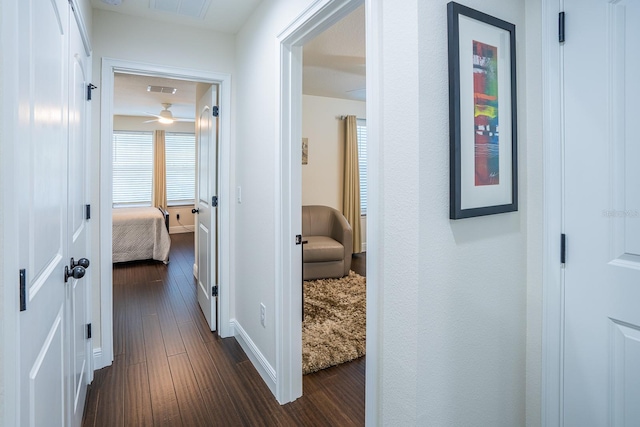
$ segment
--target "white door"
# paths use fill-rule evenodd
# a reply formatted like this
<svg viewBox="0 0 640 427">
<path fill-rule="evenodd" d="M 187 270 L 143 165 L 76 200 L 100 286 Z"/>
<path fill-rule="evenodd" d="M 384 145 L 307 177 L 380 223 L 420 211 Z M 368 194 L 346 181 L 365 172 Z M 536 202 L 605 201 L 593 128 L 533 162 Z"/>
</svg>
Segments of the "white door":
<svg viewBox="0 0 640 427">
<path fill-rule="evenodd" d="M 69 99 L 69 118 L 68 221 L 69 257 L 73 258 L 75 263 L 80 263 L 87 267 L 85 260 L 90 260 L 89 225 L 86 215 L 86 206 L 89 202 L 89 185 L 88 170 L 90 141 L 87 132 L 87 86 L 89 82 L 88 68 L 89 63 L 75 19 L 72 17 L 70 22 Z M 72 427 L 81 425 L 87 387 L 92 372 L 91 357 L 92 351 L 87 326 L 90 321 L 88 309 L 90 305 L 90 281 L 91 268 L 87 268 L 84 278 L 78 279 L 71 277 L 67 283 L 67 299 L 66 303 L 68 332 L 68 354 L 67 361 L 69 365 L 68 376 L 68 408 Z"/>
<path fill-rule="evenodd" d="M 198 115 L 196 119 L 196 133 L 197 153 L 196 206 L 194 210 L 196 214 L 196 256 L 194 270 L 196 274 L 198 289 L 198 302 L 212 331 L 216 331 L 217 313 L 217 293 L 219 273 L 218 264 L 218 210 L 217 206 L 218 186 L 218 154 L 217 119 L 214 115 L 214 108 L 217 104 L 217 88 L 213 86 L 196 102 L 196 110 Z"/>
<path fill-rule="evenodd" d="M 637 123 L 640 112 L 640 78 L 640 3 L 636 0 L 564 0 L 567 35 L 562 49 L 564 54 L 565 149 L 564 228 L 567 238 L 565 274 L 564 337 L 564 426 L 640 426 L 640 190 L 640 138 Z"/>
<path fill-rule="evenodd" d="M 64 269 L 69 260 L 67 244 L 67 137 L 66 128 L 68 96 L 68 44 L 69 8 L 67 0 L 55 0 L 43 2 L 19 1 L 20 56 L 18 64 L 20 97 L 19 120 L 19 140 L 21 155 L 16 166 L 16 209 L 20 212 L 18 249 L 20 268 L 25 271 L 24 310 L 19 315 L 19 397 L 20 415 L 19 426 L 61 426 L 65 424 L 65 331 L 65 294 Z"/>
</svg>

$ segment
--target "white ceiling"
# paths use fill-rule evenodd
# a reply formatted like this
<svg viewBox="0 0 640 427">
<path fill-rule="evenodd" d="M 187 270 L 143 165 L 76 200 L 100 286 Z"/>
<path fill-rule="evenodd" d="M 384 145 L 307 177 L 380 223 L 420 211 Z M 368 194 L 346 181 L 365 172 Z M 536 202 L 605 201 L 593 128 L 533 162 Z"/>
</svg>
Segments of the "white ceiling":
<svg viewBox="0 0 640 427">
<path fill-rule="evenodd" d="M 170 110 L 175 118 L 195 118 L 196 83 L 192 82 L 162 78 L 116 73 L 114 80 L 114 115 L 145 116 L 152 114 L 158 114 L 163 108 L 162 103 L 172 103 Z M 176 94 L 166 93 L 156 93 L 147 91 L 148 85 L 171 87 L 177 88 Z"/>
<path fill-rule="evenodd" d="M 364 6 L 362 6 L 305 45 L 303 49 L 303 93 L 312 95 L 365 101 L 365 21 Z M 114 114 L 119 115 L 145 116 L 149 113 L 158 114 L 162 108 L 162 103 L 172 103 L 170 109 L 175 117 L 195 118 L 195 83 L 161 78 L 122 74 L 117 74 L 115 78 L 114 105 Z M 151 4 L 193 1 L 202 4 L 208 0 L 123 0 L 120 6 L 109 6 L 98 0 L 91 0 L 95 7 L 158 20 L 168 20 L 174 22 L 183 22 L 231 33 L 236 33 L 254 8 L 259 4 L 260 0 L 211 0 L 204 19 L 187 18 L 174 13 L 153 11 L 148 7 Z M 177 87 L 177 94 L 147 92 L 148 85 Z"/>
<path fill-rule="evenodd" d="M 121 4 L 116 6 L 106 4 L 101 0 L 90 0 L 94 8 L 166 22 L 178 23 L 210 29 L 225 33 L 236 34 L 262 0 L 131 0 L 122 0 Z M 188 12 L 199 8 L 203 3 L 205 7 L 203 18 L 184 16 Z M 173 3 L 176 7 L 173 12 L 156 9 L 160 8 L 170 10 Z M 156 10 L 152 8 L 155 4 Z M 193 7 L 188 7 L 191 3 Z"/>
<path fill-rule="evenodd" d="M 303 46 L 303 93 L 312 95 L 359 100 L 365 101 L 365 17 L 364 4 L 353 12 L 311 41 Z"/>
</svg>

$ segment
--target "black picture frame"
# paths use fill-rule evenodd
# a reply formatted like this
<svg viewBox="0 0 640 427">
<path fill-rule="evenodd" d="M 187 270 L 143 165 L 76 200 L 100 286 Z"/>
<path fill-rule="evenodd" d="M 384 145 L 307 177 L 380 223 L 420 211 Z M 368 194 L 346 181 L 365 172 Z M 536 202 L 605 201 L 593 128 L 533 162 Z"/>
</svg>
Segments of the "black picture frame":
<svg viewBox="0 0 640 427">
<path fill-rule="evenodd" d="M 448 16 L 449 115 L 450 119 L 450 219 L 459 219 L 517 211 L 518 207 L 517 174 L 517 126 L 516 41 L 515 25 L 473 9 L 451 1 L 447 6 Z"/>
</svg>

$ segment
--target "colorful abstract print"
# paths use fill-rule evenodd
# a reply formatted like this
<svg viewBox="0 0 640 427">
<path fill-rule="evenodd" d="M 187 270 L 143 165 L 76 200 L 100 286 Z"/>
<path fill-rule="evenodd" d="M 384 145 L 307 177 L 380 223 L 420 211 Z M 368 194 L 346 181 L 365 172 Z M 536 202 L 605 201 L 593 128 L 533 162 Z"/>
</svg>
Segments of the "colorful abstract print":
<svg viewBox="0 0 640 427">
<path fill-rule="evenodd" d="M 473 64 L 475 151 L 475 186 L 499 185 L 499 144 L 498 121 L 498 84 L 497 61 L 497 48 L 474 40 L 473 45 Z"/>
</svg>

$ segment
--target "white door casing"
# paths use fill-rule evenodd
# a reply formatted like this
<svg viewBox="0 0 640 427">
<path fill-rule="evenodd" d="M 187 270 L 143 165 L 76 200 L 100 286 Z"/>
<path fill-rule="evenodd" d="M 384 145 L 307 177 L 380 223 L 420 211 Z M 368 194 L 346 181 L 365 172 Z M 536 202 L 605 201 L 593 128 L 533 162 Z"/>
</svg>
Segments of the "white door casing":
<svg viewBox="0 0 640 427">
<path fill-rule="evenodd" d="M 86 215 L 86 205 L 90 202 L 88 166 L 90 159 L 87 123 L 89 119 L 87 93 L 89 82 L 90 57 L 86 51 L 75 19 L 71 19 L 70 26 L 68 137 L 69 142 L 68 163 L 68 218 L 69 256 L 76 261 L 82 258 L 90 260 L 90 229 Z M 81 426 L 82 418 L 88 383 L 93 376 L 91 340 L 88 335 L 87 325 L 91 322 L 90 308 L 91 304 L 91 268 L 87 268 L 85 276 L 81 279 L 70 278 L 66 286 L 67 327 L 68 375 L 68 408 L 71 426 Z"/>
<path fill-rule="evenodd" d="M 568 20 L 566 41 L 562 47 L 563 63 L 562 95 L 564 103 L 564 231 L 567 237 L 567 251 L 564 272 L 564 306 L 562 380 L 563 391 L 560 423 L 569 426 L 640 426 L 640 297 L 640 193 L 636 190 L 640 177 L 640 146 L 635 125 L 640 109 L 636 100 L 640 93 L 640 85 L 636 76 L 640 63 L 640 3 L 628 0 L 564 0 L 564 10 Z"/>
<path fill-rule="evenodd" d="M 228 337 L 233 335 L 230 319 L 230 292 L 225 291 L 233 286 L 235 276 L 231 267 L 234 261 L 234 253 L 231 249 L 233 241 L 232 237 L 234 205 L 225 201 L 231 200 L 233 153 L 231 142 L 231 114 L 231 78 L 230 74 L 180 68 L 111 58 L 102 58 L 100 88 L 100 215 L 99 223 L 100 247 L 99 266 L 112 266 L 112 217 L 111 213 L 112 197 L 112 152 L 114 72 L 180 79 L 217 85 L 220 111 L 218 135 L 220 146 L 219 198 L 220 206 L 218 210 L 220 226 L 219 233 L 221 251 L 219 255 L 220 294 L 218 305 L 219 317 L 218 332 L 221 337 Z M 100 268 L 100 315 L 101 347 L 95 349 L 94 370 L 110 365 L 113 360 L 113 297 L 112 268 Z"/>
<path fill-rule="evenodd" d="M 196 103 L 197 116 L 196 121 L 196 195 L 195 199 L 196 221 L 195 241 L 196 249 L 196 255 L 194 268 L 197 284 L 198 302 L 212 332 L 216 330 L 217 316 L 217 298 L 212 291 L 213 287 L 218 288 L 219 279 L 218 268 L 219 263 L 218 238 L 218 156 L 217 119 L 213 114 L 213 109 L 217 104 L 217 88 L 213 84 Z"/>
<path fill-rule="evenodd" d="M 295 246 L 296 235 L 301 233 L 301 152 L 299 145 L 302 135 L 302 46 L 343 18 L 362 4 L 364 0 L 320 0 L 313 3 L 297 17 L 277 36 L 277 47 L 280 70 L 277 83 L 279 98 L 279 120 L 276 125 L 279 150 L 274 169 L 279 172 L 276 190 L 276 233 L 275 247 L 277 263 L 275 276 L 276 290 L 275 300 L 276 326 L 276 373 L 274 394 L 281 404 L 293 401 L 302 395 L 302 320 L 300 314 L 302 310 L 302 257 L 301 246 Z M 367 4 L 368 15 L 372 9 L 378 10 L 378 4 L 370 8 L 373 2 L 369 0 Z M 367 418 L 372 420 L 373 408 L 367 410 Z M 372 113 L 371 122 L 375 127 L 376 119 Z M 375 359 L 376 350 L 372 349 L 370 356 Z M 369 374 L 366 383 L 374 385 L 374 381 L 369 382 Z M 367 43 L 371 34 L 367 31 Z M 375 336 L 368 337 L 375 342 Z M 367 98 L 371 95 L 368 88 Z M 369 233 L 376 232 L 370 228 Z M 370 281 L 375 284 L 373 276 Z M 367 307 L 372 306 L 368 300 Z M 376 94 L 370 99 L 376 99 Z M 369 158 L 376 159 L 375 155 Z"/>
</svg>

